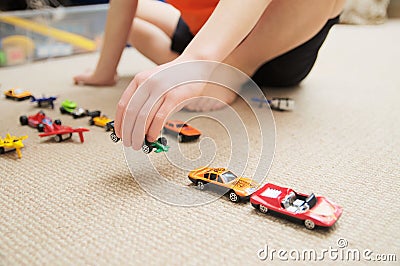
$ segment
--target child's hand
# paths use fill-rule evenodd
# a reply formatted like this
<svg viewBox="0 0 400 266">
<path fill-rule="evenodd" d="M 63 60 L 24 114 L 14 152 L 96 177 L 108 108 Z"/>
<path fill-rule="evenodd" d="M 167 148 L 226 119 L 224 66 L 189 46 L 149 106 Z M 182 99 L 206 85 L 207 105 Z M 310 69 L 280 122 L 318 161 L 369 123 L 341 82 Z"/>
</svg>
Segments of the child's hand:
<svg viewBox="0 0 400 266">
<path fill-rule="evenodd" d="M 165 119 L 170 115 L 171 111 L 177 111 L 182 109 L 184 101 L 201 95 L 203 86 L 198 84 L 187 84 L 174 88 L 170 90 L 161 88 L 163 86 L 148 86 L 142 87 L 140 93 L 135 93 L 140 85 L 153 74 L 170 66 L 177 63 L 173 61 L 157 67 L 151 70 L 143 72 L 137 74 L 123 94 L 118 104 L 115 120 L 115 130 L 118 137 L 123 136 L 123 144 L 127 147 L 131 146 L 136 150 L 140 149 L 146 136 L 147 140 L 152 142 L 157 139 L 164 124 Z M 154 82 L 163 83 L 162 79 Z M 124 119 L 124 127 L 121 126 Z M 131 100 L 132 104 L 128 105 Z"/>
<path fill-rule="evenodd" d="M 116 73 L 113 77 L 110 78 L 106 77 L 96 74 L 96 72 L 86 72 L 83 74 L 81 74 L 73 77 L 75 85 L 82 85 L 103 86 L 113 86 L 117 83 L 118 77 Z"/>
</svg>

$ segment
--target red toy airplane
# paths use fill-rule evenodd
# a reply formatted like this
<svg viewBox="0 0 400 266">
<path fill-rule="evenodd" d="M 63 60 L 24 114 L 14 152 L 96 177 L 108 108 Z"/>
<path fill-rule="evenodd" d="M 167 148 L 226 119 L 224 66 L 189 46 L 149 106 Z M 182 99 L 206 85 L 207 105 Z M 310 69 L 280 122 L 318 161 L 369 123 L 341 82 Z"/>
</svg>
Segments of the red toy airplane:
<svg viewBox="0 0 400 266">
<path fill-rule="evenodd" d="M 51 136 L 54 135 L 54 139 L 58 142 L 68 139 L 72 137 L 72 133 L 78 133 L 80 138 L 80 142 L 84 142 L 83 132 L 90 131 L 85 128 L 77 128 L 75 129 L 71 127 L 61 125 L 61 121 L 58 119 L 54 121 L 54 122 L 41 111 L 36 114 L 28 117 L 26 116 L 21 116 L 20 119 L 21 125 L 28 125 L 32 127 L 37 128 L 39 132 L 44 132 L 38 135 L 41 137 Z M 67 138 L 64 138 L 61 136 L 69 134 Z"/>
</svg>

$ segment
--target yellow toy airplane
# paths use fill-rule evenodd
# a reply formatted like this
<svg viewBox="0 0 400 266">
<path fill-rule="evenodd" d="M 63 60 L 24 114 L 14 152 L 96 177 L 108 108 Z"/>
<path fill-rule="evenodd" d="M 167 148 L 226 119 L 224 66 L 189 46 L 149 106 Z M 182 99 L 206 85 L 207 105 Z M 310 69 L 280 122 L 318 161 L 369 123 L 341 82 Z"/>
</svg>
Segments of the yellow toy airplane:
<svg viewBox="0 0 400 266">
<path fill-rule="evenodd" d="M 23 136 L 19 137 L 15 136 L 12 136 L 8 133 L 4 139 L 0 137 L 0 154 L 2 154 L 8 151 L 15 150 L 19 158 L 23 157 L 20 149 L 24 147 L 24 143 L 23 145 L 22 140 L 24 140 L 29 137 L 27 136 Z"/>
</svg>

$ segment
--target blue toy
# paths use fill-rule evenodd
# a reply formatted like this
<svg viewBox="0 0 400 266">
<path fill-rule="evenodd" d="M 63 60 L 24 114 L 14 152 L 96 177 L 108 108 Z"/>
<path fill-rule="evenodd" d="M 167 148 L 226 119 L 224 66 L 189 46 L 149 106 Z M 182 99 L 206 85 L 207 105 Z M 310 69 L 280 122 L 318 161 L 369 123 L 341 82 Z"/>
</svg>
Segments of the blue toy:
<svg viewBox="0 0 400 266">
<path fill-rule="evenodd" d="M 270 100 L 263 98 L 255 98 L 255 97 L 250 100 L 260 103 L 259 104 L 260 109 L 263 105 L 265 103 L 269 105 L 271 109 L 277 110 L 280 111 L 292 111 L 294 108 L 294 100 L 289 98 L 272 98 L 272 100 Z"/>
<path fill-rule="evenodd" d="M 44 96 L 40 98 L 35 98 L 33 95 L 31 98 L 31 102 L 37 102 L 38 106 L 39 107 L 50 106 L 53 110 L 54 108 L 54 101 L 58 98 L 53 96 L 49 97 L 44 97 Z"/>
</svg>

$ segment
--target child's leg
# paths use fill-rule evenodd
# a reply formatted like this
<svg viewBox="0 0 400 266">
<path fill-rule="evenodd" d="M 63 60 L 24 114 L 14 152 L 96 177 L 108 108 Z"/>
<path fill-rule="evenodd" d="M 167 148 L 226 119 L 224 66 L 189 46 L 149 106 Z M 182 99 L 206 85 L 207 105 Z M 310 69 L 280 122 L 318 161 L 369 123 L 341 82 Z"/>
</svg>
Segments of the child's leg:
<svg viewBox="0 0 400 266">
<path fill-rule="evenodd" d="M 337 16 L 340 12 L 344 2 L 343 0 L 331 1 L 316 1 L 304 0 L 294 2 L 290 0 L 278 0 L 272 2 L 262 16 L 260 20 L 244 41 L 238 46 L 226 60 L 225 63 L 236 67 L 251 76 L 266 62 L 278 57 L 285 53 L 294 49 L 309 40 L 319 32 L 330 18 Z M 223 102 L 230 103 L 234 101 L 236 97 L 235 93 L 228 89 L 221 87 L 216 88 L 211 85 L 207 85 L 204 90 L 204 95 L 218 98 Z M 223 106 L 219 101 L 215 101 L 208 99 L 195 100 L 185 107 L 190 110 L 203 111 L 217 109 Z M 318 50 L 308 52 L 318 52 Z M 305 49 L 303 52 L 308 53 Z"/>
<path fill-rule="evenodd" d="M 171 50 L 171 40 L 177 25 L 181 13 L 176 9 L 168 4 L 157 1 L 149 0 L 141 0 L 139 3 L 137 13 L 133 23 L 131 31 L 129 36 L 128 43 L 135 47 L 140 52 L 145 56 L 157 64 L 163 64 L 173 60 L 179 55 Z"/>
</svg>

